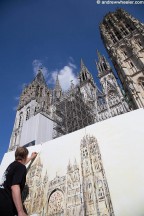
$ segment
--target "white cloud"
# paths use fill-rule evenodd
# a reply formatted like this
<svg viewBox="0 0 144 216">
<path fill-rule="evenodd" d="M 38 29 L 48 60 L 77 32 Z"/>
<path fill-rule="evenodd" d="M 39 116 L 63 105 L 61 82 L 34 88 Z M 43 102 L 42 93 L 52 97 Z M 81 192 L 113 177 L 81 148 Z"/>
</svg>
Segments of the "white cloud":
<svg viewBox="0 0 144 216">
<path fill-rule="evenodd" d="M 66 65 L 61 69 L 57 69 L 53 71 L 49 71 L 43 64 L 41 60 L 35 59 L 32 64 L 33 66 L 34 75 L 36 76 L 39 69 L 41 69 L 46 80 L 48 84 L 55 86 L 55 83 L 57 75 L 58 73 L 59 81 L 61 86 L 64 91 L 68 90 L 71 84 L 71 82 L 75 85 L 76 85 L 78 81 L 76 75 L 75 71 L 77 68 L 75 64 L 74 65 L 74 60 L 70 56 L 68 64 Z"/>
<path fill-rule="evenodd" d="M 52 73 L 51 71 L 51 79 L 47 82 L 50 83 L 55 83 L 55 81 L 58 73 L 58 75 L 59 81 L 61 86 L 64 91 L 68 90 L 71 84 L 71 82 L 75 85 L 76 85 L 78 81 L 76 75 L 74 71 L 75 68 L 76 70 L 76 66 L 74 64 L 70 63 L 67 64 L 69 65 L 64 66 L 62 69 L 53 71 Z"/>
<path fill-rule="evenodd" d="M 69 64 L 68 64 L 71 68 L 76 69 L 77 68 L 76 65 L 72 64 L 74 63 L 69 62 Z"/>
</svg>

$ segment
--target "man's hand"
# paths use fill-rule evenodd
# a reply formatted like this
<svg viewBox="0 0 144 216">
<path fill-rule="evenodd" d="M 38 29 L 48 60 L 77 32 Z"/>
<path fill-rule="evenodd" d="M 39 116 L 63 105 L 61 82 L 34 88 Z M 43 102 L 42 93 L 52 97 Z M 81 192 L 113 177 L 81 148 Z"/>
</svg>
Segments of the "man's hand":
<svg viewBox="0 0 144 216">
<path fill-rule="evenodd" d="M 18 216 L 29 216 L 23 211 L 19 212 L 18 211 Z"/>
<path fill-rule="evenodd" d="M 29 161 L 33 160 L 35 157 L 36 159 L 36 157 L 38 153 L 34 152 L 33 152 L 30 157 L 27 158 L 25 164 L 25 166 L 28 162 L 29 164 Z"/>
<path fill-rule="evenodd" d="M 37 152 L 33 152 L 31 155 L 31 159 L 32 159 L 36 158 L 37 154 Z"/>
</svg>

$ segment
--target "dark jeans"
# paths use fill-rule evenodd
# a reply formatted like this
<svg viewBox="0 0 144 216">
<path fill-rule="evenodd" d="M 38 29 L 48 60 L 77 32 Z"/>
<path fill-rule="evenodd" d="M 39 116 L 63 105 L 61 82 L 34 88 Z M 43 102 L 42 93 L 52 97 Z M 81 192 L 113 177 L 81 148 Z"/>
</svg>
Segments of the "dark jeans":
<svg viewBox="0 0 144 216">
<path fill-rule="evenodd" d="M 6 189 L 1 189 L 0 187 L 0 216 L 13 216 L 17 215 L 17 213 L 13 202 L 12 199 L 7 192 L 7 191 L 4 190 Z"/>
</svg>

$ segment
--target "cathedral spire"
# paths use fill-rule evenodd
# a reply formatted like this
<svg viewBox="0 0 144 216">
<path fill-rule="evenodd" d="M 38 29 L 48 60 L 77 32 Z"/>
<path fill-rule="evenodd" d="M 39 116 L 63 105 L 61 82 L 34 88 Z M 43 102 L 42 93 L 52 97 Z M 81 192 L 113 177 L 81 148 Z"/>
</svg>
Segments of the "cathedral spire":
<svg viewBox="0 0 144 216">
<path fill-rule="evenodd" d="M 81 60 L 81 70 L 79 75 L 80 83 L 88 81 L 92 81 L 90 82 L 94 83 L 92 75 L 87 68 L 84 63 L 82 59 Z"/>
<path fill-rule="evenodd" d="M 101 61 L 102 57 L 102 56 L 98 49 L 97 48 L 96 53 L 97 51 L 98 61 Z"/>
<path fill-rule="evenodd" d="M 70 160 L 69 161 L 67 168 L 67 172 L 70 172 L 72 170 L 72 166 Z"/>
<path fill-rule="evenodd" d="M 76 159 L 75 157 L 74 163 L 73 167 L 74 165 L 74 169 L 77 169 L 78 168 L 78 164 Z"/>
<path fill-rule="evenodd" d="M 82 57 L 81 60 L 81 68 L 85 67 Z"/>
<path fill-rule="evenodd" d="M 43 74 L 42 69 L 39 69 L 35 78 L 35 82 L 36 81 L 40 83 L 45 83 L 45 79 Z"/>
<path fill-rule="evenodd" d="M 98 72 L 98 77 L 100 78 L 105 75 L 109 73 L 110 72 L 112 72 L 112 70 L 108 62 L 104 56 L 100 54 L 100 53 L 97 49 L 98 61 L 97 60 L 96 65 Z"/>
<path fill-rule="evenodd" d="M 59 80 L 58 75 L 57 73 L 55 88 L 57 90 L 62 90 Z"/>
<path fill-rule="evenodd" d="M 60 98 L 62 93 L 62 89 L 59 81 L 58 74 L 57 74 L 55 86 L 54 93 L 56 98 Z"/>
</svg>

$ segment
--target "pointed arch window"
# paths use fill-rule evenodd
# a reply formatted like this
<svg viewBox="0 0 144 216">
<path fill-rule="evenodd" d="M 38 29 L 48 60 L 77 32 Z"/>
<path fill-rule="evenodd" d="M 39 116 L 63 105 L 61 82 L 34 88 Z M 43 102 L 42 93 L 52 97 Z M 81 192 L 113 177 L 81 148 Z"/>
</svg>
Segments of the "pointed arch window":
<svg viewBox="0 0 144 216">
<path fill-rule="evenodd" d="M 21 112 L 19 116 L 19 122 L 18 126 L 19 128 L 22 124 L 23 112 Z"/>
<path fill-rule="evenodd" d="M 111 40 L 112 38 L 113 43 L 116 43 L 117 41 L 114 35 L 112 34 L 110 34 Z"/>
<path fill-rule="evenodd" d="M 85 78 L 84 73 L 82 74 L 83 80 L 85 80 Z"/>
<path fill-rule="evenodd" d="M 103 70 L 102 66 L 101 65 L 100 63 L 98 66 L 100 72 L 104 71 Z"/>
<path fill-rule="evenodd" d="M 88 184 L 88 185 L 89 190 L 92 186 L 92 183 L 90 181 Z"/>
<path fill-rule="evenodd" d="M 118 97 L 117 92 L 116 92 L 112 90 L 110 90 L 108 94 L 109 104 L 111 106 L 115 105 L 118 101 L 119 103 L 119 101 Z"/>
<path fill-rule="evenodd" d="M 121 40 L 122 38 L 122 37 L 118 31 L 115 32 L 117 38 L 119 39 L 117 40 Z"/>
<path fill-rule="evenodd" d="M 140 48 L 143 48 L 142 43 L 140 39 L 138 39 L 137 41 L 137 45 L 138 44 Z"/>
<path fill-rule="evenodd" d="M 135 66 L 133 62 L 131 61 L 129 61 L 130 69 L 132 69 L 133 73 L 135 73 L 137 71 Z"/>
<path fill-rule="evenodd" d="M 35 107 L 34 113 L 35 115 L 37 111 L 37 107 Z"/>
<path fill-rule="evenodd" d="M 107 66 L 105 62 L 103 62 L 103 67 L 106 71 L 107 70 Z"/>
<path fill-rule="evenodd" d="M 40 89 L 39 96 L 42 97 L 42 92 L 43 90 L 42 86 Z"/>
<path fill-rule="evenodd" d="M 142 89 L 144 90 L 144 78 L 142 77 L 141 76 L 138 80 L 138 82 Z"/>
<path fill-rule="evenodd" d="M 128 23 L 126 23 L 125 26 L 130 32 L 134 30 L 134 27 L 131 27 L 133 26 Z"/>
<path fill-rule="evenodd" d="M 121 20 L 122 18 L 121 14 L 116 13 L 115 16 L 118 20 Z"/>
<path fill-rule="evenodd" d="M 126 36 L 127 34 L 128 36 L 128 31 L 123 27 L 120 27 L 121 32 Z"/>
<path fill-rule="evenodd" d="M 105 29 L 108 30 L 110 29 L 108 25 L 106 23 L 105 25 Z"/>
<path fill-rule="evenodd" d="M 39 87 L 40 89 L 39 84 L 36 89 L 36 96 L 38 96 L 39 92 Z"/>
<path fill-rule="evenodd" d="M 18 133 L 15 133 L 14 138 L 14 143 L 16 146 L 17 134 Z"/>
<path fill-rule="evenodd" d="M 109 26 L 113 26 L 113 23 L 111 19 L 108 19 L 107 22 Z"/>
<path fill-rule="evenodd" d="M 124 49 L 123 52 L 124 57 L 127 57 L 127 53 Z"/>
<path fill-rule="evenodd" d="M 26 111 L 26 122 L 30 117 L 30 107 L 28 107 Z"/>
<path fill-rule="evenodd" d="M 98 193 L 99 199 L 103 199 L 104 197 L 104 191 L 103 187 L 99 187 L 98 189 Z"/>
<path fill-rule="evenodd" d="M 130 61 L 130 62 L 131 67 L 135 67 L 134 66 L 133 62 Z"/>
<path fill-rule="evenodd" d="M 92 200 L 92 193 L 90 193 L 88 194 L 89 200 Z"/>
</svg>

